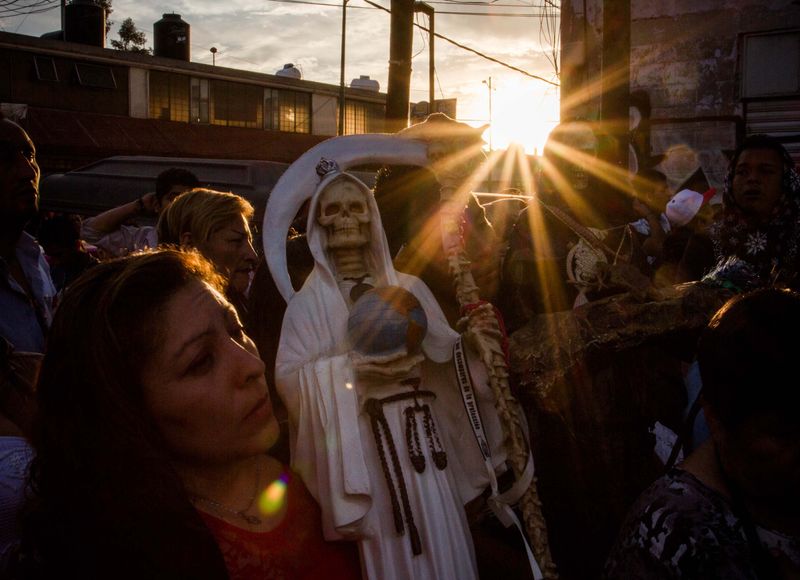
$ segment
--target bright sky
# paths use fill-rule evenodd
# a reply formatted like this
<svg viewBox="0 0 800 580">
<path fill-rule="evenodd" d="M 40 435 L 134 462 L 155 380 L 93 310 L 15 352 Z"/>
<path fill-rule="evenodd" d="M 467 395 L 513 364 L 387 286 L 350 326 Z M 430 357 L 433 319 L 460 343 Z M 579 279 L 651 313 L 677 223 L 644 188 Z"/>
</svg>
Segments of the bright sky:
<svg viewBox="0 0 800 580">
<path fill-rule="evenodd" d="M 152 46 L 152 25 L 166 12 L 178 12 L 191 26 L 191 60 L 211 64 L 210 47 L 217 47 L 216 64 L 228 67 L 272 73 L 291 61 L 303 71 L 303 79 L 333 84 L 339 84 L 341 5 L 334 0 L 312 0 L 312 4 L 288 0 L 174 0 L 170 3 L 145 0 L 114 0 L 112 20 L 116 21 L 108 40 L 116 37 L 116 31 L 124 18 L 131 17 L 148 36 L 148 46 Z M 437 38 L 435 44 L 436 98 L 458 98 L 457 119 L 478 127 L 490 122 L 488 78 L 492 77 L 492 128 L 484 133 L 484 139 L 496 149 L 503 149 L 513 142 L 523 145 L 527 153 L 541 152 L 548 133 L 558 122 L 558 88 L 509 69 Z M 542 18 L 542 4 L 561 5 L 550 0 L 496 0 L 490 9 L 479 0 L 434 0 L 436 32 L 507 64 L 556 82 L 552 53 L 559 25 L 558 10 L 550 8 L 550 19 Z M 347 52 L 345 74 L 346 82 L 363 74 L 379 81 L 382 92 L 387 88 L 390 14 L 371 7 L 363 0 L 349 0 L 347 14 Z M 0 30 L 36 36 L 60 28 L 59 9 L 29 15 L 0 18 Z M 416 28 L 414 38 L 411 101 L 428 101 L 428 33 Z M 460 16 L 442 12 L 481 12 L 481 16 Z M 417 21 L 427 27 L 427 17 L 418 13 Z M 390 0 L 374 0 L 388 9 Z M 504 17 L 497 14 L 527 14 L 528 16 Z M 26 5 L 35 0 L 21 0 L 18 5 Z"/>
</svg>

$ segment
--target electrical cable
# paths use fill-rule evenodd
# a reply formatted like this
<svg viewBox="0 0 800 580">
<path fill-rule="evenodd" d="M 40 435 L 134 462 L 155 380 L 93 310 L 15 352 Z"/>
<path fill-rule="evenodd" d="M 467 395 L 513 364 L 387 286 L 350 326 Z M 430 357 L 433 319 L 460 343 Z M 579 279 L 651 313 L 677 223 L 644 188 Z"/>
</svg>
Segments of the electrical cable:
<svg viewBox="0 0 800 580">
<path fill-rule="evenodd" d="M 422 48 L 416 53 L 412 55 L 412 60 L 424 52 L 427 48 L 425 35 L 424 35 L 422 30 L 419 30 L 421 41 L 422 39 Z M 414 17 L 415 15 L 415 25 L 418 25 L 419 17 L 419 13 L 415 12 Z"/>
<path fill-rule="evenodd" d="M 485 59 L 524 75 L 541 81 L 554 86 L 559 86 L 559 84 L 504 62 L 454 40 L 439 33 L 434 32 L 434 36 L 451 44 Z M 39 13 L 58 8 L 58 0 L 38 0 L 23 7 L 11 7 L 17 1 L 11 0 L 11 2 L 0 4 L 0 15 L 4 13 L 12 13 L 16 16 Z M 512 14 L 491 14 L 460 12 L 436 11 L 440 14 L 506 17 L 535 17 L 544 15 Z M 310 0 L 269 0 L 276 2 L 329 6 L 338 8 L 338 5 Z M 390 13 L 390 10 L 369 0 L 363 0 L 370 6 Z M 415 22 L 414 26 L 426 32 L 430 32 L 427 27 Z M 36 6 L 44 6 L 48 4 L 55 4 L 44 8 L 30 9 Z M 228 55 L 228 57 L 245 62 L 249 61 Z M 557 8 L 550 0 L 545 0 L 545 3 Z M 355 5 L 350 8 L 360 8 Z"/>
<path fill-rule="evenodd" d="M 560 86 L 560 84 L 549 80 L 499 60 L 458 42 L 438 33 L 434 32 L 434 36 L 452 44 L 462 49 L 473 53 L 485 59 L 520 73 L 524 75 L 541 81 L 554 86 Z M 390 13 L 390 10 L 369 0 L 362 0 L 366 3 L 382 10 Z M 427 28 L 418 24 L 414 24 L 427 32 L 431 32 Z"/>
<path fill-rule="evenodd" d="M 440 11 L 436 10 L 437 14 L 476 16 L 515 17 L 536 18 L 543 18 L 549 16 L 549 13 L 537 13 L 533 14 L 517 13 L 494 13 L 451 11 Z M 437 2 L 441 4 L 462 5 L 466 6 L 497 7 L 528 8 L 531 6 L 507 4 L 499 5 L 486 2 L 467 2 L 463 3 Z M 336 8 L 341 8 L 341 4 L 336 4 L 323 2 L 319 2 L 312 0 L 267 0 L 271 2 L 324 6 Z M 348 8 L 367 9 L 372 9 L 376 8 L 387 11 L 390 10 L 375 4 L 372 8 L 361 6 L 352 6 L 348 3 Z"/>
</svg>

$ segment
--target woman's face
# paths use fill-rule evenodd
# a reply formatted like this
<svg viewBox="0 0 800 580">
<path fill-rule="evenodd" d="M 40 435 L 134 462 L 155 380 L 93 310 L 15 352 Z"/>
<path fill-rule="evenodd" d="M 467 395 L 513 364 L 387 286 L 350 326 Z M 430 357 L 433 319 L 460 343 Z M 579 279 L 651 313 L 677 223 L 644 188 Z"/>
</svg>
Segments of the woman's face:
<svg viewBox="0 0 800 580">
<path fill-rule="evenodd" d="M 776 151 L 769 149 L 746 149 L 740 155 L 735 166 L 732 184 L 732 191 L 735 202 L 745 213 L 761 221 L 769 219 L 771 212 L 782 196 L 782 183 L 783 161 L 781 155 Z"/>
<path fill-rule="evenodd" d="M 168 302 L 164 313 L 160 348 L 145 367 L 142 379 L 146 404 L 176 461 L 188 464 L 222 463 L 263 453 L 276 442 L 278 434 L 278 424 L 273 414 L 264 373 L 265 369 L 254 344 L 244 333 L 235 311 L 222 295 L 204 283 L 195 281 L 184 287 Z"/>
<path fill-rule="evenodd" d="M 250 282 L 250 273 L 255 269 L 257 256 L 252 244 L 252 236 L 247 221 L 242 215 L 228 221 L 212 232 L 207 240 L 198 244 L 197 248 L 207 259 L 213 263 L 220 273 L 226 277 L 230 287 L 240 293 L 245 292 Z"/>
</svg>

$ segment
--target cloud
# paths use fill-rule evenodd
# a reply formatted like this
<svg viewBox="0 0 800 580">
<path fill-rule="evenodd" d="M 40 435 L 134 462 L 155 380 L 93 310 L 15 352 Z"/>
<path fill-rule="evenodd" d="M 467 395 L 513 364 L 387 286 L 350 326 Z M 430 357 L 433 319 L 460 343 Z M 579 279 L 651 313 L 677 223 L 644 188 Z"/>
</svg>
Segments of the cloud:
<svg viewBox="0 0 800 580">
<path fill-rule="evenodd" d="M 115 38 L 119 23 L 127 17 L 133 18 L 138 27 L 146 32 L 149 46 L 153 41 L 153 24 L 165 13 L 178 12 L 191 27 L 192 60 L 211 64 L 211 46 L 218 48 L 217 65 L 274 74 L 287 62 L 299 65 L 306 80 L 338 85 L 340 61 L 341 4 L 336 0 L 317 0 L 337 6 L 330 7 L 261 0 L 175 0 L 168 4 L 144 0 L 114 0 L 113 18 L 116 24 L 108 39 Z M 483 53 L 548 79 L 553 77 L 553 67 L 543 51 L 549 49 L 548 40 L 540 31 L 540 21 L 535 18 L 472 17 L 438 14 L 435 19 L 437 32 Z M 436 97 L 459 98 L 459 115 L 478 124 L 487 118 L 487 86 L 481 82 L 491 76 L 498 91 L 523 83 L 539 98 L 557 99 L 550 87 L 436 38 Z M 360 0 L 350 0 L 347 12 L 346 81 L 365 74 L 379 81 L 382 90 L 386 91 L 388 72 L 390 15 L 383 10 L 355 8 L 367 5 Z M 414 33 L 411 98 L 415 101 L 428 100 L 428 34 L 416 29 Z M 58 10 L 21 19 L 7 19 L 2 23 L 5 30 L 37 35 L 59 28 Z M 461 5 L 445 6 L 437 4 L 442 10 L 467 10 Z M 427 25 L 427 18 L 419 15 L 418 22 Z M 388 0 L 376 0 L 387 7 Z"/>
</svg>

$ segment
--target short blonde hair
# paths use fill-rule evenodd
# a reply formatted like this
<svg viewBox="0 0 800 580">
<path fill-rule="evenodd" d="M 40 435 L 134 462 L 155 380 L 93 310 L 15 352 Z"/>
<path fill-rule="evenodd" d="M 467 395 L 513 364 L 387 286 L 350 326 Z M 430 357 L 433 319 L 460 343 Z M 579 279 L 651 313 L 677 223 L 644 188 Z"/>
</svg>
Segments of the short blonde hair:
<svg viewBox="0 0 800 580">
<path fill-rule="evenodd" d="M 162 214 L 157 226 L 159 244 L 180 244 L 181 235 L 188 232 L 196 242 L 207 241 L 212 234 L 230 220 L 242 216 L 249 222 L 254 214 L 254 208 L 248 201 L 236 194 L 201 188 L 196 188 L 179 195 Z"/>
</svg>

